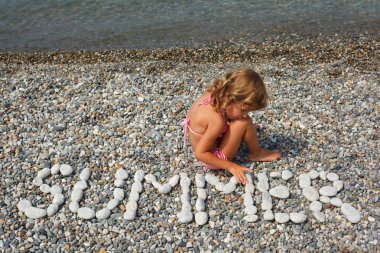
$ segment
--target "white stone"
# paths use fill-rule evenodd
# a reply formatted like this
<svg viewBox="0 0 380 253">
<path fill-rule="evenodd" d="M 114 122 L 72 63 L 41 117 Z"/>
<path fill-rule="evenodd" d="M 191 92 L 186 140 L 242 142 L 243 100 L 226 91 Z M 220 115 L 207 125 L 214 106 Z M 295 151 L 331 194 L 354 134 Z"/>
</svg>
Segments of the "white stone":
<svg viewBox="0 0 380 253">
<path fill-rule="evenodd" d="M 74 188 L 71 194 L 71 198 L 70 198 L 72 202 L 78 202 L 82 199 L 83 195 L 83 191 L 81 189 L 75 188 Z"/>
<path fill-rule="evenodd" d="M 87 181 L 89 178 L 91 174 L 91 170 L 87 168 L 84 168 L 81 172 L 79 176 L 80 180 L 85 181 Z"/>
<path fill-rule="evenodd" d="M 182 207 L 181 211 L 191 212 L 191 206 L 190 202 L 182 202 Z"/>
<path fill-rule="evenodd" d="M 17 205 L 18 209 L 22 212 L 25 212 L 26 209 L 32 206 L 32 204 L 30 200 L 25 199 L 21 199 Z"/>
<path fill-rule="evenodd" d="M 325 196 L 321 195 L 323 196 L 320 196 L 319 201 L 323 203 L 328 204 L 330 203 L 330 197 Z"/>
<path fill-rule="evenodd" d="M 48 168 L 43 168 L 42 170 L 38 171 L 37 176 L 38 177 L 42 179 L 45 179 L 47 177 L 51 174 L 51 170 Z"/>
<path fill-rule="evenodd" d="M 303 188 L 302 192 L 305 197 L 310 201 L 315 201 L 319 199 L 319 195 L 318 190 L 311 186 L 307 186 Z"/>
<path fill-rule="evenodd" d="M 299 179 L 299 186 L 302 188 L 304 188 L 308 186 L 311 186 L 311 179 L 308 174 L 300 174 Z"/>
<path fill-rule="evenodd" d="M 322 212 L 313 212 L 313 214 L 317 221 L 320 222 L 320 223 L 325 222 L 325 214 Z"/>
<path fill-rule="evenodd" d="M 64 164 L 62 164 L 59 169 L 60 169 L 60 173 L 64 176 L 68 176 L 72 174 L 73 173 L 73 169 L 70 165 Z"/>
<path fill-rule="evenodd" d="M 50 192 L 53 196 L 57 194 L 62 194 L 62 189 L 61 187 L 57 185 L 53 185 L 50 189 Z"/>
<path fill-rule="evenodd" d="M 163 184 L 158 190 L 159 193 L 164 194 L 169 193 L 171 191 L 172 187 L 170 184 Z"/>
<path fill-rule="evenodd" d="M 236 189 L 236 184 L 234 183 L 228 182 L 230 183 L 228 183 L 224 186 L 223 193 L 225 194 L 229 194 L 235 191 Z"/>
<path fill-rule="evenodd" d="M 302 223 L 306 221 L 307 217 L 304 213 L 300 212 L 301 213 L 290 213 L 290 220 L 295 223 Z"/>
<path fill-rule="evenodd" d="M 124 196 L 124 190 L 120 188 L 115 188 L 113 192 L 113 194 L 114 198 L 120 201 L 123 200 Z"/>
<path fill-rule="evenodd" d="M 214 186 L 218 183 L 219 183 L 219 178 L 212 174 L 208 173 L 205 176 L 205 180 L 210 184 Z"/>
<path fill-rule="evenodd" d="M 244 202 L 244 206 L 247 207 L 252 206 L 254 202 L 251 194 L 247 193 L 244 193 L 243 196 Z"/>
<path fill-rule="evenodd" d="M 271 195 L 278 198 L 284 199 L 288 198 L 290 194 L 289 191 L 288 187 L 287 187 L 283 185 L 279 185 L 269 190 L 270 195 Z"/>
<path fill-rule="evenodd" d="M 309 177 L 313 180 L 318 178 L 319 177 L 319 173 L 315 170 L 312 170 L 308 172 Z"/>
<path fill-rule="evenodd" d="M 258 173 L 257 177 L 258 179 L 258 181 L 268 181 L 268 178 L 265 172 L 261 172 L 263 173 Z"/>
<path fill-rule="evenodd" d="M 131 187 L 131 191 L 135 191 L 136 192 L 141 193 L 143 189 L 143 186 L 141 182 L 140 181 L 135 181 L 132 185 Z"/>
<path fill-rule="evenodd" d="M 82 207 L 78 209 L 77 212 L 78 217 L 82 219 L 91 219 L 95 217 L 95 211 L 92 209 L 88 207 Z"/>
<path fill-rule="evenodd" d="M 250 194 L 254 194 L 255 190 L 254 185 L 250 183 L 247 183 L 245 186 L 245 192 Z"/>
<path fill-rule="evenodd" d="M 156 175 L 151 174 L 147 174 L 146 176 L 145 174 L 144 180 L 145 178 L 146 182 L 150 183 L 158 181 L 157 180 L 155 176 Z"/>
<path fill-rule="evenodd" d="M 160 183 L 157 181 L 152 181 L 152 184 L 154 188 L 158 189 L 162 186 L 161 183 Z"/>
<path fill-rule="evenodd" d="M 186 179 L 181 179 L 180 182 L 181 187 L 183 190 L 191 188 L 190 187 L 191 182 L 189 178 L 184 178 Z"/>
<path fill-rule="evenodd" d="M 205 178 L 203 174 L 196 174 L 195 177 L 196 186 L 200 188 L 204 188 L 205 186 Z"/>
<path fill-rule="evenodd" d="M 142 170 L 138 170 L 135 174 L 134 176 L 134 180 L 140 182 L 142 182 L 144 178 L 145 174 L 146 173 Z"/>
<path fill-rule="evenodd" d="M 376 220 L 376 219 L 370 216 L 368 216 L 367 220 L 370 222 L 375 222 Z"/>
<path fill-rule="evenodd" d="M 229 183 L 235 184 L 235 185 L 239 183 L 239 182 L 235 176 L 232 176 L 230 179 Z"/>
<path fill-rule="evenodd" d="M 180 223 L 188 223 L 192 221 L 193 217 L 193 215 L 191 211 L 182 211 L 177 214 L 177 217 Z"/>
<path fill-rule="evenodd" d="M 171 187 L 175 187 L 178 183 L 180 178 L 179 175 L 175 175 L 169 179 L 168 183 Z"/>
<path fill-rule="evenodd" d="M 284 223 L 288 222 L 290 218 L 289 214 L 285 213 L 275 213 L 275 221 L 279 223 Z"/>
<path fill-rule="evenodd" d="M 319 212 L 321 211 L 323 206 L 322 207 L 322 203 L 318 201 L 312 201 L 310 204 L 309 209 L 313 212 Z"/>
<path fill-rule="evenodd" d="M 131 210 L 127 210 L 124 214 L 124 219 L 129 220 L 134 220 L 136 216 L 136 213 L 137 211 L 133 209 L 129 209 Z"/>
<path fill-rule="evenodd" d="M 180 182 L 181 188 L 186 188 L 190 187 L 191 181 L 187 174 L 185 173 L 180 173 Z"/>
<path fill-rule="evenodd" d="M 337 190 L 335 191 L 339 192 L 343 189 L 344 185 L 342 181 L 340 180 L 335 181 L 333 183 L 333 187 Z"/>
<path fill-rule="evenodd" d="M 118 206 L 120 202 L 118 199 L 111 199 L 107 204 L 106 208 L 110 210 L 112 210 Z"/>
<path fill-rule="evenodd" d="M 258 216 L 254 214 L 250 215 L 248 215 L 244 216 L 244 220 L 248 222 L 256 222 L 258 220 Z"/>
<path fill-rule="evenodd" d="M 282 171 L 282 179 L 284 180 L 288 180 L 293 177 L 293 173 L 289 170 L 286 170 Z"/>
<path fill-rule="evenodd" d="M 118 179 L 124 180 L 128 179 L 129 175 L 128 175 L 127 171 L 121 168 L 117 170 L 115 174 L 115 178 Z"/>
<path fill-rule="evenodd" d="M 123 179 L 115 179 L 114 184 L 115 186 L 120 188 L 124 186 L 125 182 Z"/>
<path fill-rule="evenodd" d="M 345 218 L 352 223 L 357 223 L 360 221 L 361 217 L 361 215 L 359 211 L 351 205 L 346 203 L 343 203 L 341 207 L 341 211 Z"/>
<path fill-rule="evenodd" d="M 247 215 L 252 215 L 257 213 L 257 208 L 254 206 L 253 205 L 249 206 L 245 207 L 245 208 L 244 210 Z"/>
<path fill-rule="evenodd" d="M 197 194 L 198 198 L 201 198 L 205 200 L 207 197 L 207 193 L 205 189 L 203 188 L 197 188 Z"/>
<path fill-rule="evenodd" d="M 205 211 L 206 206 L 205 205 L 205 200 L 200 198 L 197 198 L 195 206 L 196 211 L 200 212 Z"/>
<path fill-rule="evenodd" d="M 44 183 L 43 182 L 42 178 L 38 177 L 35 177 L 32 182 L 33 184 L 34 185 L 39 187 L 40 186 Z"/>
<path fill-rule="evenodd" d="M 181 202 L 189 202 L 190 201 L 190 197 L 189 194 L 181 194 L 180 196 Z"/>
<path fill-rule="evenodd" d="M 139 193 L 134 191 L 131 191 L 129 196 L 128 200 L 131 201 L 137 202 L 139 198 Z"/>
<path fill-rule="evenodd" d="M 343 203 L 341 199 L 337 198 L 333 198 L 331 199 L 330 200 L 330 204 L 333 205 L 337 207 L 341 207 Z"/>
<path fill-rule="evenodd" d="M 58 174 L 60 170 L 60 165 L 58 164 L 54 164 L 51 168 L 51 174 L 54 175 Z"/>
<path fill-rule="evenodd" d="M 109 209 L 105 208 L 102 209 L 96 212 L 96 218 L 99 219 L 105 219 L 109 217 L 111 213 L 111 211 Z"/>
<path fill-rule="evenodd" d="M 69 210 L 73 213 L 77 213 L 77 212 L 79 208 L 80 207 L 78 202 L 70 202 L 69 206 Z"/>
<path fill-rule="evenodd" d="M 253 184 L 253 180 L 251 174 L 247 173 L 245 173 L 246 176 L 249 184 Z"/>
<path fill-rule="evenodd" d="M 323 171 L 323 170 L 319 172 L 319 176 L 322 180 L 326 180 L 327 179 L 327 175 L 326 171 Z"/>
<path fill-rule="evenodd" d="M 137 210 L 138 206 L 137 202 L 133 201 L 129 201 L 129 203 L 128 201 L 125 207 L 126 207 L 126 210 Z"/>
<path fill-rule="evenodd" d="M 197 212 L 195 215 L 195 221 L 197 225 L 201 226 L 207 223 L 208 219 L 208 214 L 205 212 Z"/>
<path fill-rule="evenodd" d="M 221 191 L 223 191 L 225 187 L 225 184 L 221 182 L 218 182 L 215 186 L 216 190 Z"/>
<path fill-rule="evenodd" d="M 58 194 L 54 195 L 52 203 L 55 204 L 59 205 L 58 206 L 64 203 L 65 199 L 64 195 L 62 194 Z"/>
<path fill-rule="evenodd" d="M 57 212 L 59 207 L 58 206 L 57 204 L 53 204 L 49 205 L 46 211 L 47 212 L 47 216 L 49 216 L 49 217 L 53 215 Z"/>
<path fill-rule="evenodd" d="M 270 209 L 269 209 L 265 211 L 263 216 L 264 220 L 268 221 L 272 221 L 274 219 L 274 215 L 272 210 Z"/>
<path fill-rule="evenodd" d="M 333 182 L 339 180 L 339 176 L 335 173 L 328 173 L 327 176 L 326 176 L 329 181 Z"/>
<path fill-rule="evenodd" d="M 267 192 L 269 189 L 269 185 L 268 181 L 266 181 L 260 180 L 262 181 L 258 181 L 257 185 L 257 189 L 261 192 Z"/>
<path fill-rule="evenodd" d="M 29 218 L 34 219 L 38 219 L 46 216 L 47 214 L 46 210 L 44 209 L 31 206 L 25 209 L 25 215 Z"/>
<path fill-rule="evenodd" d="M 40 187 L 41 192 L 46 193 L 50 193 L 51 188 L 50 187 L 50 186 L 46 184 L 42 184 Z"/>
<path fill-rule="evenodd" d="M 262 199 L 261 206 L 263 210 L 267 210 L 272 209 L 272 199 L 270 194 L 268 193 L 270 192 L 263 192 L 262 195 Z"/>
<path fill-rule="evenodd" d="M 89 186 L 87 185 L 86 181 L 79 181 L 75 183 L 73 188 L 75 189 L 84 190 Z"/>
<path fill-rule="evenodd" d="M 337 190 L 334 187 L 330 186 L 326 186 L 322 187 L 319 191 L 319 192 L 321 195 L 331 197 L 336 195 L 337 194 Z"/>
<path fill-rule="evenodd" d="M 269 176 L 273 178 L 281 178 L 282 175 L 281 172 L 276 172 L 278 171 L 274 172 L 271 172 Z"/>
</svg>

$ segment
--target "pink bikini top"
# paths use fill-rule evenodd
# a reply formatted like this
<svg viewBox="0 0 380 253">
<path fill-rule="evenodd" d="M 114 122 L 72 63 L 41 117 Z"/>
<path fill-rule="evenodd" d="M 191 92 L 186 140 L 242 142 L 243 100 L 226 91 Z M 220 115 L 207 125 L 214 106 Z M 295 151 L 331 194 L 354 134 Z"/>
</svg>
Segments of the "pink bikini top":
<svg viewBox="0 0 380 253">
<path fill-rule="evenodd" d="M 189 124 L 190 124 L 190 119 L 186 118 L 183 120 L 184 130 L 184 142 L 183 147 L 185 151 L 186 145 L 187 130 L 188 130 L 193 134 L 197 136 L 201 136 L 204 134 L 202 133 L 198 133 L 192 130 Z M 211 101 L 211 95 L 204 97 L 197 105 L 199 106 L 202 105 L 206 105 L 210 103 Z M 223 113 L 223 118 L 225 119 L 225 123 L 224 127 L 219 136 L 220 139 L 227 131 L 229 126 L 229 124 L 224 115 Z"/>
</svg>

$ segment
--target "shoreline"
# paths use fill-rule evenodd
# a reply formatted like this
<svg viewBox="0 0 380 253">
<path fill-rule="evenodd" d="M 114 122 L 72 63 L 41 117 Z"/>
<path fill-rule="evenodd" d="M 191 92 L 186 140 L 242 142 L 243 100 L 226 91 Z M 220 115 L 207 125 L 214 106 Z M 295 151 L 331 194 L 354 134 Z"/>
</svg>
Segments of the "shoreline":
<svg viewBox="0 0 380 253">
<path fill-rule="evenodd" d="M 369 58 L 380 59 L 380 37 L 364 35 L 354 38 L 342 38 L 338 36 L 304 38 L 296 35 L 292 35 L 287 38 L 282 38 L 276 37 L 267 39 L 260 43 L 251 43 L 246 40 L 213 43 L 208 46 L 194 47 L 180 47 L 149 49 L 117 50 L 83 50 L 67 51 L 63 50 L 51 51 L 11 52 L 13 51 L 0 52 L 0 64 L 4 65 L 41 64 L 80 64 L 103 63 L 115 63 L 129 61 L 165 61 L 189 63 L 197 63 L 240 62 L 256 62 L 268 60 L 290 60 L 292 64 L 297 65 L 316 63 L 327 63 L 335 60 L 341 57 L 347 57 L 347 63 L 354 66 L 365 65 L 363 69 L 368 68 L 373 70 L 380 65 L 377 61 L 372 62 L 375 64 L 372 69 L 366 62 Z"/>
</svg>

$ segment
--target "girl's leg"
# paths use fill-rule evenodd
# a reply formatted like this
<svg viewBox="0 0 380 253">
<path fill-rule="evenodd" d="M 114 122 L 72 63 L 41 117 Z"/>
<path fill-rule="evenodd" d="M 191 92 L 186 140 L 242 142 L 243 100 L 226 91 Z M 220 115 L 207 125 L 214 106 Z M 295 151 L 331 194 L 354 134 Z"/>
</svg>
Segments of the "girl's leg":
<svg viewBox="0 0 380 253">
<path fill-rule="evenodd" d="M 241 141 L 245 142 L 248 148 L 249 153 L 247 158 L 252 161 L 271 161 L 276 160 L 280 158 L 280 154 L 278 150 L 271 151 L 267 149 L 260 148 L 257 136 L 257 130 L 258 126 L 253 123 L 250 117 L 248 117 L 244 119 L 236 120 L 230 122 L 229 129 L 223 137 L 219 145 L 219 146 L 226 157 L 230 160 L 234 157 L 238 150 L 240 145 Z"/>
</svg>

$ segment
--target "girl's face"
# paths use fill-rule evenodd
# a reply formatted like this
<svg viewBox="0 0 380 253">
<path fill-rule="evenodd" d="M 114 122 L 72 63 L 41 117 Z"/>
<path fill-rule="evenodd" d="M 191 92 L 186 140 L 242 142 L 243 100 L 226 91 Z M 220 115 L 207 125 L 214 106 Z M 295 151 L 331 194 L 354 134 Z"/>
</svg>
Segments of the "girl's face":
<svg viewBox="0 0 380 253">
<path fill-rule="evenodd" d="M 242 109 L 242 104 L 240 103 L 235 103 L 228 105 L 226 108 L 226 113 L 227 117 L 231 120 L 244 119 L 248 117 L 248 112 L 250 111 L 246 111 Z"/>
</svg>

